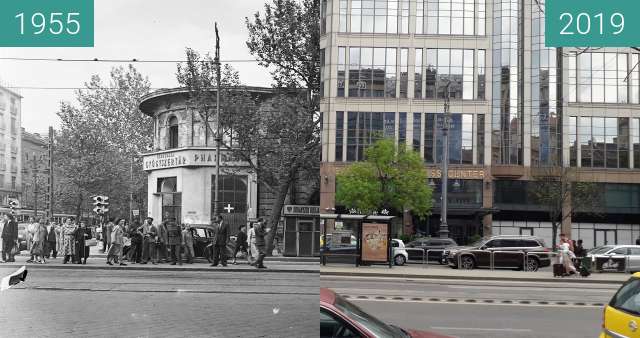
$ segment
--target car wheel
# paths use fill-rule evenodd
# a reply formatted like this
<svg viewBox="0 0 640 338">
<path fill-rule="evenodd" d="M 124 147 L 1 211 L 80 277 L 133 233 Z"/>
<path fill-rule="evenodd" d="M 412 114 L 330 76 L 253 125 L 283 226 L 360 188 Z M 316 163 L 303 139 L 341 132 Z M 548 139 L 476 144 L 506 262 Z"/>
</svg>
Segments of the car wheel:
<svg viewBox="0 0 640 338">
<path fill-rule="evenodd" d="M 394 257 L 394 264 L 400 266 L 404 265 L 406 262 L 406 258 L 402 255 L 399 254 Z"/>
<path fill-rule="evenodd" d="M 526 271 L 530 271 L 534 272 L 538 270 L 540 265 L 538 259 L 534 258 L 528 258 L 527 261 Z"/>
<path fill-rule="evenodd" d="M 475 262 L 472 256 L 470 256 L 466 255 L 468 256 L 463 256 L 461 259 L 461 268 L 463 269 L 470 270 L 474 269 L 475 265 Z"/>
</svg>

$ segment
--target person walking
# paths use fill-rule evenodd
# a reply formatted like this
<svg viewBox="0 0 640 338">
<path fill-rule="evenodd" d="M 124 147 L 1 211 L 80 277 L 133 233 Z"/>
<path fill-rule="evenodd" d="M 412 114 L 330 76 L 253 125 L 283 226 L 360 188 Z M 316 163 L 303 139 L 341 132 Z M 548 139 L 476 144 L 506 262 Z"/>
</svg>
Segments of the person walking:
<svg viewBox="0 0 640 338">
<path fill-rule="evenodd" d="M 263 263 L 264 259 L 266 256 L 266 244 L 265 237 L 268 232 L 265 228 L 264 220 L 261 217 L 254 226 L 255 238 L 256 247 L 258 251 L 258 256 L 257 260 L 253 264 L 256 268 L 261 269 L 266 268 Z"/>
<path fill-rule="evenodd" d="M 228 226 L 224 222 L 221 216 L 217 215 L 219 216 L 215 216 L 213 224 L 214 229 L 213 246 L 213 262 L 211 265 L 212 267 L 217 266 L 220 262 L 224 268 L 227 266 L 227 252 L 228 230 Z"/>
<path fill-rule="evenodd" d="M 19 245 L 17 242 L 18 238 L 18 225 L 13 215 L 5 214 L 4 217 L 4 225 L 3 230 L 1 235 L 3 244 L 2 259 L 3 262 L 15 262 L 15 253 L 13 252 L 14 246 Z"/>
<path fill-rule="evenodd" d="M 32 258 L 33 256 L 32 262 L 41 264 L 45 263 L 45 245 L 47 238 L 47 232 L 44 219 L 40 219 L 38 223 L 35 223 L 36 225 L 33 236 L 31 249 L 30 252 Z"/>
<path fill-rule="evenodd" d="M 122 257 L 123 253 L 125 220 L 121 218 L 113 228 L 111 232 L 111 236 L 110 240 L 111 244 L 107 256 L 107 265 L 113 265 L 113 262 L 118 263 L 122 266 L 126 266 L 127 264 L 123 262 Z"/>
<path fill-rule="evenodd" d="M 31 253 L 34 241 L 34 238 L 36 234 L 39 224 L 35 221 L 34 217 L 30 217 L 26 228 L 26 238 L 27 250 Z M 29 259 L 25 262 L 30 263 L 34 262 L 34 256 L 35 255 L 31 254 Z"/>
<path fill-rule="evenodd" d="M 132 224 L 132 225 L 128 234 L 131 241 L 131 245 L 128 252 L 127 259 L 131 264 L 140 263 L 141 259 L 142 251 L 142 236 L 141 229 L 138 223 L 136 222 Z"/>
<path fill-rule="evenodd" d="M 90 247 L 86 245 L 86 240 L 92 238 L 91 229 L 87 227 L 85 222 L 80 222 L 80 225 L 75 234 L 76 251 L 75 264 L 86 264 L 86 261 L 90 253 Z"/>
<path fill-rule="evenodd" d="M 194 241 L 193 236 L 190 225 L 186 224 L 183 224 L 182 237 L 182 243 L 187 260 L 188 265 L 189 264 L 193 264 L 194 253 L 193 242 Z"/>
<path fill-rule="evenodd" d="M 182 234 L 180 228 L 176 223 L 176 218 L 169 218 L 165 225 L 166 227 L 168 239 L 167 243 L 171 252 L 171 265 L 176 265 L 176 263 L 182 265 L 181 253 L 182 239 Z"/>
<path fill-rule="evenodd" d="M 104 245 L 105 251 L 109 249 L 111 245 L 111 240 L 112 236 L 111 235 L 114 227 L 116 226 L 113 221 L 115 220 L 111 219 L 104 225 L 103 234 L 105 241 L 105 247 Z"/>
<path fill-rule="evenodd" d="M 63 264 L 67 264 L 67 262 L 71 259 L 73 263 L 75 252 L 75 235 L 77 227 L 73 222 L 73 218 L 67 218 L 62 228 L 62 253 L 64 257 Z"/>
<path fill-rule="evenodd" d="M 154 265 L 158 263 L 157 252 L 156 247 L 157 233 L 156 227 L 152 223 L 154 218 L 148 217 L 144 222 L 142 228 L 143 243 L 142 260 L 142 264 L 147 264 L 151 260 Z"/>
<path fill-rule="evenodd" d="M 245 231 L 245 226 L 241 226 L 236 236 L 236 241 L 233 256 L 233 260 L 232 264 L 236 265 L 236 257 L 238 253 L 238 252 L 242 252 L 248 256 L 247 243 L 247 235 Z"/>
<path fill-rule="evenodd" d="M 166 221 L 159 223 L 157 229 L 158 239 L 156 248 L 159 259 L 163 262 L 167 263 L 169 258 L 168 255 L 168 235 L 167 230 Z"/>
<path fill-rule="evenodd" d="M 49 225 L 47 227 L 47 239 L 45 249 L 45 257 L 48 259 L 52 257 L 55 259 L 57 258 L 57 239 L 56 241 L 57 236 L 56 235 L 55 222 L 49 222 Z M 50 254 L 53 252 L 53 255 Z"/>
<path fill-rule="evenodd" d="M 247 261 L 249 265 L 254 265 L 256 259 L 257 259 L 258 255 L 258 251 L 256 245 L 255 238 L 255 234 L 254 223 L 250 221 L 249 226 L 249 230 L 247 236 L 248 250 Z"/>
</svg>

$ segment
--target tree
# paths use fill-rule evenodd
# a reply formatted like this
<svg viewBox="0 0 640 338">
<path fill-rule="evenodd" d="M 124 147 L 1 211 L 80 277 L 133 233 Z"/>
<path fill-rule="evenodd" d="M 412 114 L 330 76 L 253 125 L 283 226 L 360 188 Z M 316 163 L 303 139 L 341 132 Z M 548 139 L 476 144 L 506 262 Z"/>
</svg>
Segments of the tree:
<svg viewBox="0 0 640 338">
<path fill-rule="evenodd" d="M 319 21 L 319 0 L 275 0 L 270 4 L 265 4 L 264 15 L 256 13 L 252 20 L 246 17 L 246 24 L 249 31 L 248 48 L 262 66 L 270 69 L 274 82 L 275 94 L 265 102 L 260 102 L 242 87 L 238 74 L 229 66 L 225 65 L 221 83 L 221 123 L 224 135 L 222 148 L 245 161 L 257 175 L 260 184 L 275 196 L 271 213 L 267 218 L 267 227 L 273 229 L 267 237 L 268 253 L 272 248 L 285 199 L 297 179 L 318 178 L 320 155 L 319 82 L 319 27 L 314 23 Z M 209 55 L 202 57 L 187 48 L 187 65 L 178 67 L 177 77 L 180 84 L 189 89 L 189 103 L 207 122 L 214 106 L 215 66 Z M 207 128 L 213 133 L 211 126 L 207 123 Z"/>
<path fill-rule="evenodd" d="M 432 205 L 432 192 L 428 184 L 428 178 L 420 155 L 416 152 L 401 145 L 397 149 L 393 139 L 382 139 L 377 141 L 365 150 L 365 161 L 355 163 L 338 172 L 337 179 L 336 201 L 348 208 L 353 208 L 365 213 L 370 213 L 384 209 L 388 210 L 392 208 L 399 211 L 409 210 L 415 215 L 421 218 L 429 215 Z"/>
<path fill-rule="evenodd" d="M 90 81 L 85 84 L 86 89 L 78 90 L 76 94 L 78 106 L 62 102 L 58 115 L 62 121 L 60 131 L 56 133 L 56 150 L 54 159 L 55 209 L 80 215 L 82 210 L 88 205 L 90 195 L 101 194 L 110 196 L 111 215 L 128 215 L 130 192 L 135 196 L 146 196 L 146 175 L 141 169 L 141 162 L 136 156 L 151 149 L 153 137 L 153 124 L 151 118 L 142 114 L 138 108 L 138 99 L 150 91 L 150 82 L 131 65 L 127 68 L 117 67 L 112 69 L 109 83 L 105 84 L 98 75 L 92 76 Z M 132 160 L 135 165 L 131 171 Z"/>
<path fill-rule="evenodd" d="M 534 180 L 529 191 L 532 201 L 542 208 L 547 213 L 552 226 L 552 248 L 556 249 L 556 240 L 558 228 L 564 220 L 568 219 L 577 212 L 593 212 L 599 209 L 598 187 L 596 183 L 590 182 L 578 182 L 576 175 L 576 171 L 574 168 L 562 167 L 544 167 L 535 169 L 533 174 Z M 569 209 L 563 215 L 563 207 Z"/>
</svg>

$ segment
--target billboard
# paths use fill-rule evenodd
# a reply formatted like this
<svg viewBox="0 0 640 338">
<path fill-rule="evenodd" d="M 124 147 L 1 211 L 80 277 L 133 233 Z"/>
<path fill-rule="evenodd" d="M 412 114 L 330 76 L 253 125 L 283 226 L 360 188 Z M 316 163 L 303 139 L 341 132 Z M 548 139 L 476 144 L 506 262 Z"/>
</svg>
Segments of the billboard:
<svg viewBox="0 0 640 338">
<path fill-rule="evenodd" d="M 388 262 L 388 224 L 372 223 L 362 223 L 362 254 L 361 258 L 363 261 L 380 262 Z"/>
</svg>

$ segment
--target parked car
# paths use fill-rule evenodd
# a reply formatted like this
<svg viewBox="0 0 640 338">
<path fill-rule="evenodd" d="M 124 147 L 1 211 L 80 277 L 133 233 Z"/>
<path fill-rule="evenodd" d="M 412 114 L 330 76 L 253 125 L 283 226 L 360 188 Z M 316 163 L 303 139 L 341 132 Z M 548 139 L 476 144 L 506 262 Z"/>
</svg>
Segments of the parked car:
<svg viewBox="0 0 640 338">
<path fill-rule="evenodd" d="M 594 263 L 596 271 L 612 270 L 619 271 L 628 271 L 632 273 L 640 271 L 640 245 L 604 245 L 606 246 L 597 247 L 588 251 L 586 256 L 591 258 Z"/>
<path fill-rule="evenodd" d="M 356 259 L 360 254 L 357 249 L 356 242 L 351 245 L 337 246 L 326 246 L 326 252 L 324 247 L 319 248 L 321 255 L 327 253 L 326 261 L 329 263 L 344 263 L 355 264 Z M 403 241 L 398 239 L 391 239 L 391 245 L 393 249 L 392 258 L 395 265 L 404 265 L 408 259 L 408 254 L 405 249 L 405 245 Z"/>
<path fill-rule="evenodd" d="M 27 233 L 27 228 L 28 224 L 24 223 L 26 224 L 18 224 L 18 235 L 19 249 L 20 251 L 25 250 L 27 250 L 27 241 L 26 237 Z"/>
<path fill-rule="evenodd" d="M 536 271 L 541 267 L 549 266 L 551 263 L 550 250 L 545 247 L 544 239 L 533 236 L 510 236 L 502 235 L 482 239 L 469 246 L 454 247 L 445 250 L 448 265 L 453 268 L 458 268 L 458 260 L 460 259 L 462 269 L 472 269 L 480 267 L 490 267 L 490 259 L 493 252 L 499 252 L 494 254 L 494 267 L 499 268 L 508 268 L 523 269 L 524 253 L 531 252 L 531 254 L 526 261 L 526 269 L 529 271 Z"/>
<path fill-rule="evenodd" d="M 370 338 L 385 337 L 412 338 L 446 338 L 447 336 L 441 335 L 433 332 L 412 330 L 408 330 L 395 326 L 387 324 L 365 312 L 355 305 L 329 289 L 320 288 L 320 338 L 347 337 L 355 337 Z"/>
<path fill-rule="evenodd" d="M 425 237 L 416 239 L 406 244 L 409 260 L 418 260 L 422 261 L 425 257 L 428 261 L 434 261 L 442 264 L 446 264 L 446 257 L 442 256 L 446 248 L 454 247 L 459 245 L 451 238 L 437 238 Z M 410 250 L 412 249 L 419 249 L 417 250 Z M 429 251 L 427 256 L 427 249 Z"/>
<path fill-rule="evenodd" d="M 640 320 L 640 273 L 635 273 L 629 280 L 622 285 L 604 309 L 602 327 L 600 338 L 638 337 L 638 328 Z"/>
</svg>

